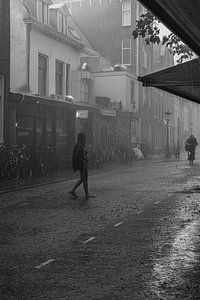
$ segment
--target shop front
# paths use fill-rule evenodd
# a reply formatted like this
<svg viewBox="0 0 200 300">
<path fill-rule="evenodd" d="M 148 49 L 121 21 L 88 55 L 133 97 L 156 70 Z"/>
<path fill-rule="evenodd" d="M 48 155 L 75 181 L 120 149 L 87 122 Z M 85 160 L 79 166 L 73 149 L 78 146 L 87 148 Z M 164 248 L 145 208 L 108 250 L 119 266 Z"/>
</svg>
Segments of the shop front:
<svg viewBox="0 0 200 300">
<path fill-rule="evenodd" d="M 10 145 L 16 144 L 17 145 L 27 145 L 34 153 L 39 146 L 43 146 L 52 148 L 54 152 L 59 165 L 63 167 L 67 165 L 71 165 L 71 159 L 74 145 L 76 141 L 79 132 L 84 132 L 87 137 L 87 144 L 93 144 L 93 121 L 95 110 L 93 107 L 85 106 L 81 104 L 61 101 L 57 101 L 46 98 L 18 93 L 10 93 L 10 109 L 11 113 L 10 124 L 11 137 L 10 141 Z"/>
<path fill-rule="evenodd" d="M 75 109 L 72 104 L 64 103 L 59 103 L 55 101 L 27 95 L 10 93 L 10 108 L 12 112 L 10 122 L 11 136 L 10 145 L 14 144 L 19 145 L 25 145 L 31 148 L 33 152 L 35 151 L 38 146 L 44 146 L 53 148 L 58 161 L 62 164 L 62 160 L 66 161 L 70 159 L 74 142 L 75 142 Z"/>
</svg>

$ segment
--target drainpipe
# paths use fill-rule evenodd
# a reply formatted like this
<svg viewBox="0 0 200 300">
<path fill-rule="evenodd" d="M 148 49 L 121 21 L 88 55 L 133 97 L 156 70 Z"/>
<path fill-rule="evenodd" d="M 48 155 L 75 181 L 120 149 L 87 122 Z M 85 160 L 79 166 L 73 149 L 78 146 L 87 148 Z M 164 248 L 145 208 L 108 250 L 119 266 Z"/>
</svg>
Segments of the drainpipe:
<svg viewBox="0 0 200 300">
<path fill-rule="evenodd" d="M 139 76 L 139 36 L 136 40 L 136 75 Z M 139 4 L 140 3 L 136 2 L 136 20 L 140 19 L 139 18 Z"/>
<path fill-rule="evenodd" d="M 139 74 L 139 36 L 136 40 L 136 75 L 138 78 Z M 140 110 L 139 103 L 139 83 L 137 80 L 136 89 L 136 97 L 135 112 L 139 113 L 139 108 Z M 136 20 L 140 19 L 139 18 L 139 4 L 136 0 Z M 140 138 L 141 140 L 140 133 L 138 137 L 140 141 Z M 137 123 L 140 124 L 140 122 Z M 140 129 L 139 131 L 141 131 Z"/>
<path fill-rule="evenodd" d="M 31 28 L 31 24 L 27 24 L 27 89 L 29 93 L 30 91 L 30 36 Z"/>
</svg>

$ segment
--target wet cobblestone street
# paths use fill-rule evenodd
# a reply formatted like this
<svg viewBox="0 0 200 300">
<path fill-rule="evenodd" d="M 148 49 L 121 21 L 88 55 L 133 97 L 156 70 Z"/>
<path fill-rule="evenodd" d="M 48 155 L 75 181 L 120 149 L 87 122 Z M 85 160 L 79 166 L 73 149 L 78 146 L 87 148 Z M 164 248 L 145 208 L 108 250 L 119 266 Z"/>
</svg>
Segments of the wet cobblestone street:
<svg viewBox="0 0 200 300">
<path fill-rule="evenodd" d="M 188 166 L 187 161 L 156 162 L 147 161 L 137 165 L 125 166 L 121 168 L 94 174 L 89 179 L 91 192 L 96 194 L 95 199 L 85 200 L 81 188 L 79 192 L 79 198 L 75 200 L 68 197 L 68 192 L 75 179 L 22 191 L 1 195 L 1 252 L 0 267 L 1 299 L 68 299 L 72 300 L 105 299 L 131 299 L 141 300 L 146 299 L 200 299 L 200 288 L 199 284 L 200 270 L 200 200 L 199 193 L 200 179 L 199 174 L 200 166 L 197 160 L 192 168 Z"/>
</svg>

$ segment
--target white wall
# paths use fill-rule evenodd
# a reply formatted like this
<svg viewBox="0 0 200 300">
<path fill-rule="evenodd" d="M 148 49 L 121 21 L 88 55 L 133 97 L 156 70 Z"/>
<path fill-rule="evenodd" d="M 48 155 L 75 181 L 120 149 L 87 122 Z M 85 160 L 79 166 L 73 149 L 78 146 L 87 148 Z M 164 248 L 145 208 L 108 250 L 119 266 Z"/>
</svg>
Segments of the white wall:
<svg viewBox="0 0 200 300">
<path fill-rule="evenodd" d="M 47 95 L 55 94 L 55 61 L 56 59 L 64 62 L 70 64 L 70 70 L 77 70 L 80 65 L 80 51 L 61 42 L 36 31 L 32 29 L 30 36 L 30 69 L 29 73 L 30 79 L 30 93 L 37 94 L 38 92 L 38 53 L 39 53 L 49 56 L 49 76 L 47 85 L 49 89 Z M 11 0 L 11 61 L 10 68 L 11 74 L 10 83 L 11 91 L 27 92 L 28 82 L 28 56 L 26 24 L 24 22 L 24 18 L 27 17 L 27 13 L 20 0 Z"/>
<path fill-rule="evenodd" d="M 70 70 L 77 70 L 80 65 L 80 51 L 77 50 L 63 43 L 48 37 L 36 31 L 31 30 L 31 38 L 30 69 L 30 93 L 38 93 L 38 53 L 44 54 L 44 55 L 48 56 L 49 60 L 49 76 L 47 85 L 49 88 L 48 95 L 55 94 L 55 61 L 58 60 L 70 64 Z"/>
<path fill-rule="evenodd" d="M 26 15 L 26 12 L 23 6 L 19 0 L 10 0 L 11 22 L 10 28 L 11 32 L 11 55 L 10 60 L 11 58 L 10 65 L 10 85 L 11 91 L 15 91 L 22 90 L 26 89 L 27 83 L 27 69 L 26 62 L 27 58 L 26 53 L 26 27 L 24 23 L 23 19 Z"/>
<path fill-rule="evenodd" d="M 131 88 L 131 79 L 135 81 L 135 78 L 127 75 L 127 72 L 122 71 L 118 71 L 114 72 L 109 72 L 93 73 L 94 78 L 93 87 L 93 97 L 99 96 L 104 97 L 109 97 L 112 102 L 117 101 L 117 102 L 121 101 L 122 105 L 122 109 L 125 111 L 132 111 L 132 105 L 130 104 Z"/>
</svg>

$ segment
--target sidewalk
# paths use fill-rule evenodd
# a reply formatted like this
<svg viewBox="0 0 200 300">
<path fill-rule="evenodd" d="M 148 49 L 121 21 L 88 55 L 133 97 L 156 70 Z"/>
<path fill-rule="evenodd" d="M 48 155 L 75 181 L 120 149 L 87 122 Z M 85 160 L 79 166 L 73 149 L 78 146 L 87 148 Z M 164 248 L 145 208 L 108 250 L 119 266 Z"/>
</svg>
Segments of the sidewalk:
<svg viewBox="0 0 200 300">
<path fill-rule="evenodd" d="M 78 177 L 78 173 L 74 173 L 72 169 L 66 169 L 68 170 L 64 170 L 60 171 L 61 170 L 53 171 L 49 172 L 46 176 L 43 177 L 39 176 L 34 176 L 30 178 L 20 178 L 20 179 L 16 181 L 8 180 L 1 180 L 0 183 L 0 194 L 1 194 L 18 190 L 21 190 L 29 188 L 36 186 L 47 185 L 45 184 L 50 184 L 62 181 L 74 179 Z M 150 159 L 148 158 L 143 160 L 139 160 L 132 163 L 127 163 L 114 165 L 106 164 L 101 167 L 97 169 L 91 168 L 89 170 L 89 174 L 92 175 L 99 173 L 105 172 L 118 169 L 136 166 L 139 166 L 151 163 L 158 163 L 164 161 L 176 161 L 177 159 L 173 158 L 169 159 L 164 158 L 160 158 L 160 156 L 156 156 Z M 183 159 L 181 158 L 179 160 L 180 161 Z"/>
</svg>

